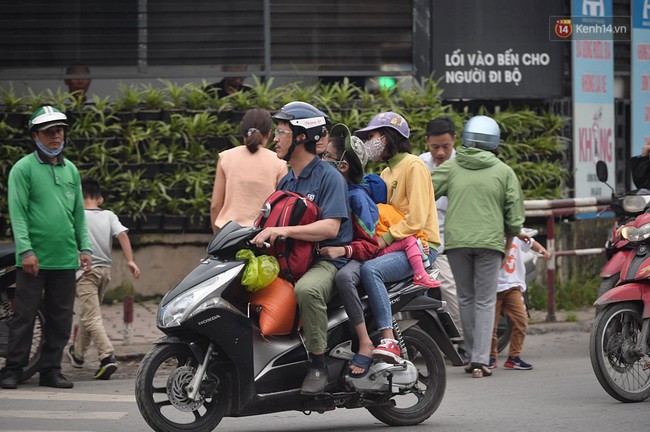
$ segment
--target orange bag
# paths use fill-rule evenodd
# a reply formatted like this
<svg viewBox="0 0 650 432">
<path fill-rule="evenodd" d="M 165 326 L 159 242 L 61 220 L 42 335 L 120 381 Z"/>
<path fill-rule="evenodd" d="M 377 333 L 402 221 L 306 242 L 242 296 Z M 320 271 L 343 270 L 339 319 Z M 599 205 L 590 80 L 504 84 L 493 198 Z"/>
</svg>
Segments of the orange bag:
<svg viewBox="0 0 650 432">
<path fill-rule="evenodd" d="M 256 292 L 250 294 L 250 302 L 259 314 L 259 325 L 262 335 L 268 336 L 277 335 L 286 335 L 292 332 L 295 319 L 297 306 L 294 294 L 293 286 L 290 282 L 278 276 L 270 285 Z"/>
</svg>

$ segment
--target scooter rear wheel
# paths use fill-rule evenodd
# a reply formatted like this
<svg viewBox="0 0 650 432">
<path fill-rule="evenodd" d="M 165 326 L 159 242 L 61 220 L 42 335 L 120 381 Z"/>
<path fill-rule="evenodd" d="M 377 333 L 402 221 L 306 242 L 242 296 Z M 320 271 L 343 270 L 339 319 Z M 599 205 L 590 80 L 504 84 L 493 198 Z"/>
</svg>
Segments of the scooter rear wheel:
<svg viewBox="0 0 650 432">
<path fill-rule="evenodd" d="M 135 389 L 137 405 L 143 417 L 152 429 L 159 432 L 174 432 L 185 431 L 208 432 L 214 430 L 223 418 L 227 404 L 228 391 L 225 377 L 217 382 L 206 377 L 201 385 L 209 391 L 200 391 L 200 394 L 208 393 L 197 401 L 188 399 L 185 387 L 193 377 L 199 363 L 188 346 L 184 344 L 173 345 L 157 345 L 146 355 L 140 365 L 136 376 Z"/>
<path fill-rule="evenodd" d="M 387 405 L 367 408 L 372 415 L 383 423 L 393 426 L 407 426 L 419 424 L 430 417 L 438 408 L 444 396 L 446 388 L 446 375 L 444 359 L 434 340 L 418 327 L 412 327 L 403 332 L 403 339 L 411 360 L 418 369 L 418 381 L 410 394 L 394 396 L 395 406 Z"/>
<path fill-rule="evenodd" d="M 650 361 L 648 355 L 640 355 L 633 350 L 641 333 L 642 321 L 640 310 L 637 304 L 630 302 L 612 304 L 603 308 L 596 318 L 590 337 L 589 351 L 593 370 L 600 384 L 609 395 L 622 402 L 640 402 L 650 397 L 650 370 L 647 366 Z"/>
</svg>

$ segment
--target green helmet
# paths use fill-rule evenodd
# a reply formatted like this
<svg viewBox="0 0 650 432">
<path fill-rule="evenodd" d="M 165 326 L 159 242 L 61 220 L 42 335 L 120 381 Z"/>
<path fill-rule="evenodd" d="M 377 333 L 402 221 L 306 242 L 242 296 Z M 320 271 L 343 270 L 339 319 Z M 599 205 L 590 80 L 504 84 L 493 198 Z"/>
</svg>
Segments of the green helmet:
<svg viewBox="0 0 650 432">
<path fill-rule="evenodd" d="M 56 108 L 49 106 L 42 106 L 35 111 L 30 118 L 28 124 L 30 132 L 42 131 L 54 126 L 61 126 L 68 127 L 67 118 L 65 114 Z"/>
</svg>

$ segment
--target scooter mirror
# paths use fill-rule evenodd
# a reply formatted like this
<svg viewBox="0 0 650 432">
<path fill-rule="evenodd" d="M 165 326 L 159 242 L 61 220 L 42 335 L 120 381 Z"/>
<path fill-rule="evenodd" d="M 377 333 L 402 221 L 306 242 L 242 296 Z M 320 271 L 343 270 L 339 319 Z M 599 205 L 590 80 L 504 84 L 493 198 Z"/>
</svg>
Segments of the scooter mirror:
<svg viewBox="0 0 650 432">
<path fill-rule="evenodd" d="M 598 178 L 600 182 L 606 183 L 608 179 L 608 169 L 607 164 L 603 161 L 598 161 L 596 164 L 596 168 L 597 178 Z"/>
</svg>

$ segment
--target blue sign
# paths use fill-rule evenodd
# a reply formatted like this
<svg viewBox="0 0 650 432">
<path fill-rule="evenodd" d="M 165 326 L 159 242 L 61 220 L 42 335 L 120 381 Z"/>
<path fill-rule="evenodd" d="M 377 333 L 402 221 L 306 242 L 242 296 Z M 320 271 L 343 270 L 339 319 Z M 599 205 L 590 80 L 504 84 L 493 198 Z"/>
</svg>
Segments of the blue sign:
<svg viewBox="0 0 650 432">
<path fill-rule="evenodd" d="M 631 104 L 632 122 L 632 143 L 631 147 L 632 155 L 639 155 L 644 145 L 650 146 L 650 0 L 632 0 L 632 42 L 631 46 L 632 92 Z"/>
<path fill-rule="evenodd" d="M 573 159 L 574 191 L 575 197 L 606 197 L 611 193 L 597 178 L 595 167 L 597 161 L 603 161 L 607 164 L 609 172 L 615 172 L 614 123 L 614 65 L 612 13 L 612 0 L 572 0 L 572 74 L 573 106 Z M 605 33 L 609 33 L 611 37 L 605 37 Z"/>
</svg>

